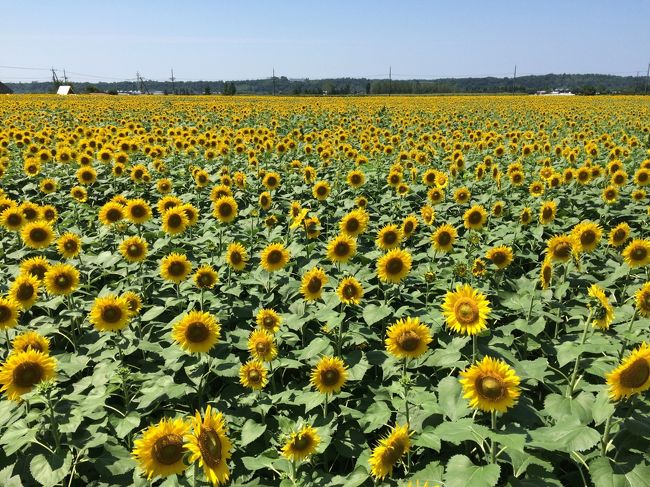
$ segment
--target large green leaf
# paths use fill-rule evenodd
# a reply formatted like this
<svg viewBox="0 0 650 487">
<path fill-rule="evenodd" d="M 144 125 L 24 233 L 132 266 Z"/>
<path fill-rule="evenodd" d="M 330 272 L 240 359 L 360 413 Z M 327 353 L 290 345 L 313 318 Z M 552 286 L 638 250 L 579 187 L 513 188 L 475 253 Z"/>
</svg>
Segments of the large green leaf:
<svg viewBox="0 0 650 487">
<path fill-rule="evenodd" d="M 456 455 L 451 458 L 447 464 L 445 476 L 445 487 L 493 487 L 497 484 L 500 473 L 500 467 L 496 464 L 481 466 L 474 465 L 470 459 L 463 455 Z"/>
</svg>

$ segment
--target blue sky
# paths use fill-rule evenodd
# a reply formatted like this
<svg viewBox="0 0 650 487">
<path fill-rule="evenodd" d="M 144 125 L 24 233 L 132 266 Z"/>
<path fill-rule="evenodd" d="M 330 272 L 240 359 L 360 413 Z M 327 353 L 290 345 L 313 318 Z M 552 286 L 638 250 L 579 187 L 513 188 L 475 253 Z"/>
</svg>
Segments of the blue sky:
<svg viewBox="0 0 650 487">
<path fill-rule="evenodd" d="M 519 74 L 580 73 L 644 74 L 650 58 L 650 0 L 588 0 L 531 2 L 506 0 L 450 2 L 405 0 L 345 1 L 237 1 L 161 0 L 153 1 L 33 0 L 27 3 L 11 0 L 0 0 L 1 30 L 0 81 L 48 80 L 48 71 L 7 68 L 2 66 L 65 69 L 73 81 L 134 78 L 137 70 L 147 79 L 167 79 L 172 66 L 178 79 L 240 79 L 269 77 L 274 67 L 277 76 L 317 78 L 347 76 L 386 77 L 391 65 L 394 79 L 497 75 L 510 76 L 516 63 Z"/>
</svg>

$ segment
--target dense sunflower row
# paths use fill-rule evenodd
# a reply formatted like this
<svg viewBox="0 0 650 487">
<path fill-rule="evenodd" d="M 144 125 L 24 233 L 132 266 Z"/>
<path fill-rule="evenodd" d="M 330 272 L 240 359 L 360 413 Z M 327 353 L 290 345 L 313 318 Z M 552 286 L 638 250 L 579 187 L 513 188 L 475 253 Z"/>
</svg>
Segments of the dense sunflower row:
<svg viewBox="0 0 650 487">
<path fill-rule="evenodd" d="M 645 393 L 650 387 L 650 211 L 646 189 L 650 182 L 650 110 L 641 97 L 604 98 L 466 97 L 326 99 L 140 97 L 136 98 L 15 96 L 0 100 L 0 272 L 0 326 L 7 342 L 0 370 L 3 460 L 0 483 L 146 485 L 148 481 L 171 485 L 206 482 L 215 485 L 355 485 L 403 482 L 454 485 L 615 485 L 650 477 L 650 434 L 644 425 L 650 404 Z"/>
</svg>

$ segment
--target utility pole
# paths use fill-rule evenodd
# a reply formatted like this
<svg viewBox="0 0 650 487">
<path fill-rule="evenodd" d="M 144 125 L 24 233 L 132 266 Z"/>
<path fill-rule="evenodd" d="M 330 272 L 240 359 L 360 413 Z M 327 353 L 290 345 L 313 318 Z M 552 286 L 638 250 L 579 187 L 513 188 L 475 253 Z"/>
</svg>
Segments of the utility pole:
<svg viewBox="0 0 650 487">
<path fill-rule="evenodd" d="M 171 69 L 171 77 L 170 79 L 172 83 L 172 93 L 175 94 L 176 94 L 175 83 L 176 78 L 174 76 L 174 71 L 172 67 Z"/>
<path fill-rule="evenodd" d="M 149 94 L 149 93 L 144 82 L 144 80 L 141 76 L 139 72 L 136 72 L 136 77 L 140 93 L 144 93 Z"/>
<path fill-rule="evenodd" d="M 60 80 L 58 78 L 56 71 L 52 66 L 51 70 L 52 74 L 52 81 L 54 86 L 55 92 L 61 84 Z"/>
<path fill-rule="evenodd" d="M 66 71 L 64 68 L 63 71 L 64 84 L 67 85 L 69 84 L 67 76 Z"/>
<path fill-rule="evenodd" d="M 389 66 L 389 94 L 388 92 L 389 97 L 391 96 L 392 92 L 392 66 Z"/>
<path fill-rule="evenodd" d="M 274 97 L 276 93 L 276 80 L 274 66 L 273 68 L 272 74 L 273 92 Z"/>
<path fill-rule="evenodd" d="M 515 86 L 517 70 L 517 65 L 515 65 L 514 70 L 513 79 L 512 92 L 513 96 L 515 92 Z"/>
<path fill-rule="evenodd" d="M 645 84 L 644 90 L 644 94 L 646 94 L 647 96 L 650 76 L 650 63 L 649 63 L 647 68 Z"/>
</svg>

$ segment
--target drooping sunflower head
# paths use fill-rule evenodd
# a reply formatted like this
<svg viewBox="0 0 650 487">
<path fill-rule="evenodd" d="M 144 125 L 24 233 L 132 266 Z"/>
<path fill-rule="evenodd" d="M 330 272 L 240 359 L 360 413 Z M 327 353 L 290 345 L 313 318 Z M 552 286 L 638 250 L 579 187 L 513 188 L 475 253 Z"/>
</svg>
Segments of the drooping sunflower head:
<svg viewBox="0 0 650 487">
<path fill-rule="evenodd" d="M 273 360 L 277 354 L 277 349 L 273 334 L 265 329 L 257 329 L 250 333 L 248 341 L 248 349 L 253 358 L 257 359 L 264 362 L 269 362 Z"/>
<path fill-rule="evenodd" d="M 73 292 L 77 287 L 79 283 L 79 271 L 74 267 L 68 264 L 57 263 L 51 266 L 46 272 L 44 278 L 46 288 L 48 293 L 54 295 L 67 295 Z"/>
<path fill-rule="evenodd" d="M 126 327 L 129 321 L 131 314 L 127 302 L 123 297 L 109 294 L 105 296 L 96 298 L 90 312 L 89 321 L 100 331 L 119 331 Z"/>
<path fill-rule="evenodd" d="M 304 426 L 298 431 L 292 433 L 290 437 L 285 443 L 282 449 L 282 455 L 287 458 L 293 461 L 299 461 L 306 458 L 315 452 L 320 442 L 320 438 L 316 429 L 311 426 Z"/>
<path fill-rule="evenodd" d="M 51 244 L 54 239 L 54 232 L 51 225 L 49 223 L 42 221 L 33 221 L 23 226 L 21 230 L 21 236 L 24 243 L 27 246 L 34 249 L 41 249 L 46 248 Z"/>
<path fill-rule="evenodd" d="M 519 384 L 520 380 L 513 369 L 506 363 L 500 360 L 485 356 L 482 361 L 473 365 L 461 373 L 460 382 L 463 388 L 465 398 L 469 400 L 471 407 L 488 412 L 494 411 L 505 412 L 515 404 L 520 394 Z"/>
<path fill-rule="evenodd" d="M 256 323 L 259 328 L 267 331 L 274 334 L 279 330 L 281 324 L 282 318 L 277 312 L 272 309 L 265 308 L 259 311 L 256 316 Z"/>
<path fill-rule="evenodd" d="M 7 394 L 8 399 L 12 400 L 19 401 L 22 395 L 32 391 L 33 387 L 39 383 L 53 378 L 55 374 L 56 362 L 53 358 L 42 352 L 31 349 L 24 351 L 11 353 L 0 369 L 0 377 L 1 391 Z"/>
<path fill-rule="evenodd" d="M 589 221 L 584 221 L 575 226 L 572 233 L 578 252 L 592 252 L 596 248 L 602 237 L 602 229 L 599 225 Z"/>
<path fill-rule="evenodd" d="M 613 307 L 612 307 L 603 290 L 600 286 L 594 284 L 588 289 L 588 294 L 592 299 L 589 305 L 593 319 L 592 324 L 595 327 L 606 330 L 608 329 L 614 317 Z"/>
<path fill-rule="evenodd" d="M 315 368 L 313 368 L 310 382 L 319 392 L 324 394 L 331 393 L 335 393 L 339 392 L 347 380 L 348 374 L 347 367 L 343 361 L 338 357 L 326 357 L 320 359 Z"/>
<path fill-rule="evenodd" d="M 57 240 L 57 250 L 59 254 L 68 259 L 76 257 L 81 251 L 81 238 L 76 233 L 68 232 L 63 235 Z"/>
<path fill-rule="evenodd" d="M 211 265 L 204 265 L 199 267 L 194 275 L 194 281 L 196 286 L 201 289 L 210 289 L 214 287 L 218 281 L 218 274 Z"/>
<path fill-rule="evenodd" d="M 183 472 L 187 467 L 184 461 L 187 449 L 184 443 L 184 437 L 188 433 L 190 425 L 185 420 L 164 418 L 158 424 L 148 427 L 143 433 L 141 438 L 135 440 L 132 455 L 138 463 L 144 474 L 149 479 L 160 476 L 165 477 Z"/>
<path fill-rule="evenodd" d="M 246 250 L 241 244 L 237 242 L 232 242 L 228 247 L 226 253 L 226 261 L 229 266 L 236 271 L 240 271 L 244 269 L 248 260 L 248 255 Z"/>
<path fill-rule="evenodd" d="M 369 462 L 371 469 L 371 475 L 378 479 L 383 479 L 392 475 L 393 468 L 397 463 L 410 449 L 410 434 L 408 429 L 408 425 L 395 425 L 386 437 L 380 440 L 379 444 L 373 449 Z"/>
<path fill-rule="evenodd" d="M 260 263 L 263 269 L 269 272 L 278 271 L 286 266 L 290 257 L 289 251 L 280 243 L 274 243 L 268 245 L 262 252 L 260 258 Z"/>
<path fill-rule="evenodd" d="M 221 328 L 215 317 L 211 314 L 207 312 L 197 311 L 191 311 L 173 326 L 172 338 L 180 344 L 181 348 L 190 353 L 203 353 L 207 352 L 217 343 L 220 338 L 220 332 Z"/>
<path fill-rule="evenodd" d="M 138 262 L 143 261 L 146 257 L 148 249 L 148 244 L 146 240 L 139 236 L 132 236 L 125 239 L 120 243 L 119 250 L 126 261 L 131 262 Z"/>
<path fill-rule="evenodd" d="M 393 249 L 379 258 L 376 265 L 378 277 L 382 282 L 398 283 L 405 279 L 411 269 L 412 263 L 412 259 L 410 253 L 404 250 L 398 249 Z"/>
<path fill-rule="evenodd" d="M 313 268 L 303 275 L 300 290 L 305 300 L 308 301 L 319 299 L 322 294 L 324 286 L 328 283 L 328 278 L 323 269 L 319 267 Z"/>
<path fill-rule="evenodd" d="M 28 273 L 21 273 L 16 279 L 9 289 L 9 297 L 13 299 L 23 309 L 28 309 L 35 303 L 38 298 L 40 283 L 39 279 L 35 276 Z"/>
<path fill-rule="evenodd" d="M 544 260 L 541 267 L 540 272 L 540 282 L 542 289 L 548 289 L 551 285 L 553 274 L 553 269 L 552 260 L 548 255 Z"/>
<path fill-rule="evenodd" d="M 332 262 L 341 263 L 347 262 L 356 252 L 357 245 L 355 239 L 345 234 L 340 234 L 334 238 L 328 243 L 327 250 L 327 256 Z"/>
<path fill-rule="evenodd" d="M 612 399 L 616 401 L 650 389 L 650 346 L 644 342 L 619 364 L 619 366 L 611 372 L 606 375 L 607 384 L 609 385 L 609 394 Z"/>
<path fill-rule="evenodd" d="M 633 239 L 625 248 L 622 253 L 625 261 L 632 268 L 645 266 L 650 264 L 650 241 L 643 239 Z"/>
<path fill-rule="evenodd" d="M 428 327 L 419 321 L 419 318 L 410 318 L 400 319 L 388 328 L 385 343 L 388 352 L 398 358 L 417 358 L 428 350 L 428 345 L 432 340 L 431 332 Z"/>
<path fill-rule="evenodd" d="M 481 230 L 486 223 L 488 214 L 484 207 L 481 205 L 475 205 L 469 209 L 465 211 L 464 216 L 463 214 L 464 226 L 468 229 L 477 230 Z"/>
<path fill-rule="evenodd" d="M 472 266 L 472 274 L 476 277 L 480 277 L 484 276 L 487 272 L 487 266 L 485 261 L 481 258 L 476 258 Z"/>
<path fill-rule="evenodd" d="M 184 254 L 172 253 L 163 258 L 160 263 L 160 274 L 163 279 L 179 284 L 186 279 L 193 267 L 187 257 Z"/>
<path fill-rule="evenodd" d="M 458 284 L 455 291 L 447 291 L 442 307 L 443 313 L 446 319 L 446 325 L 454 331 L 466 335 L 476 335 L 487 328 L 487 319 L 491 310 L 489 303 L 485 295 L 474 289 L 468 284 L 462 285 Z"/>
<path fill-rule="evenodd" d="M 249 360 L 248 362 L 240 367 L 239 376 L 240 384 L 245 387 L 255 390 L 259 390 L 264 388 L 268 381 L 267 374 L 267 370 L 262 362 L 258 360 Z"/>
<path fill-rule="evenodd" d="M 452 226 L 448 224 L 443 224 L 438 226 L 432 235 L 431 238 L 432 243 L 436 251 L 443 252 L 447 252 L 451 251 L 457 237 L 457 233 L 456 229 Z"/>
<path fill-rule="evenodd" d="M 18 323 L 18 315 L 20 314 L 21 304 L 12 297 L 4 297 L 0 296 L 0 330 L 4 330 L 16 327 Z"/>
<path fill-rule="evenodd" d="M 217 199 L 214 203 L 214 207 L 213 214 L 220 222 L 225 223 L 229 223 L 233 221 L 236 217 L 238 213 L 238 205 L 235 199 L 231 196 L 224 196 Z"/>
<path fill-rule="evenodd" d="M 358 304 L 363 296 L 364 291 L 360 282 L 356 278 L 349 276 L 340 281 L 339 285 L 336 292 L 341 302 L 345 304 Z"/>
</svg>

